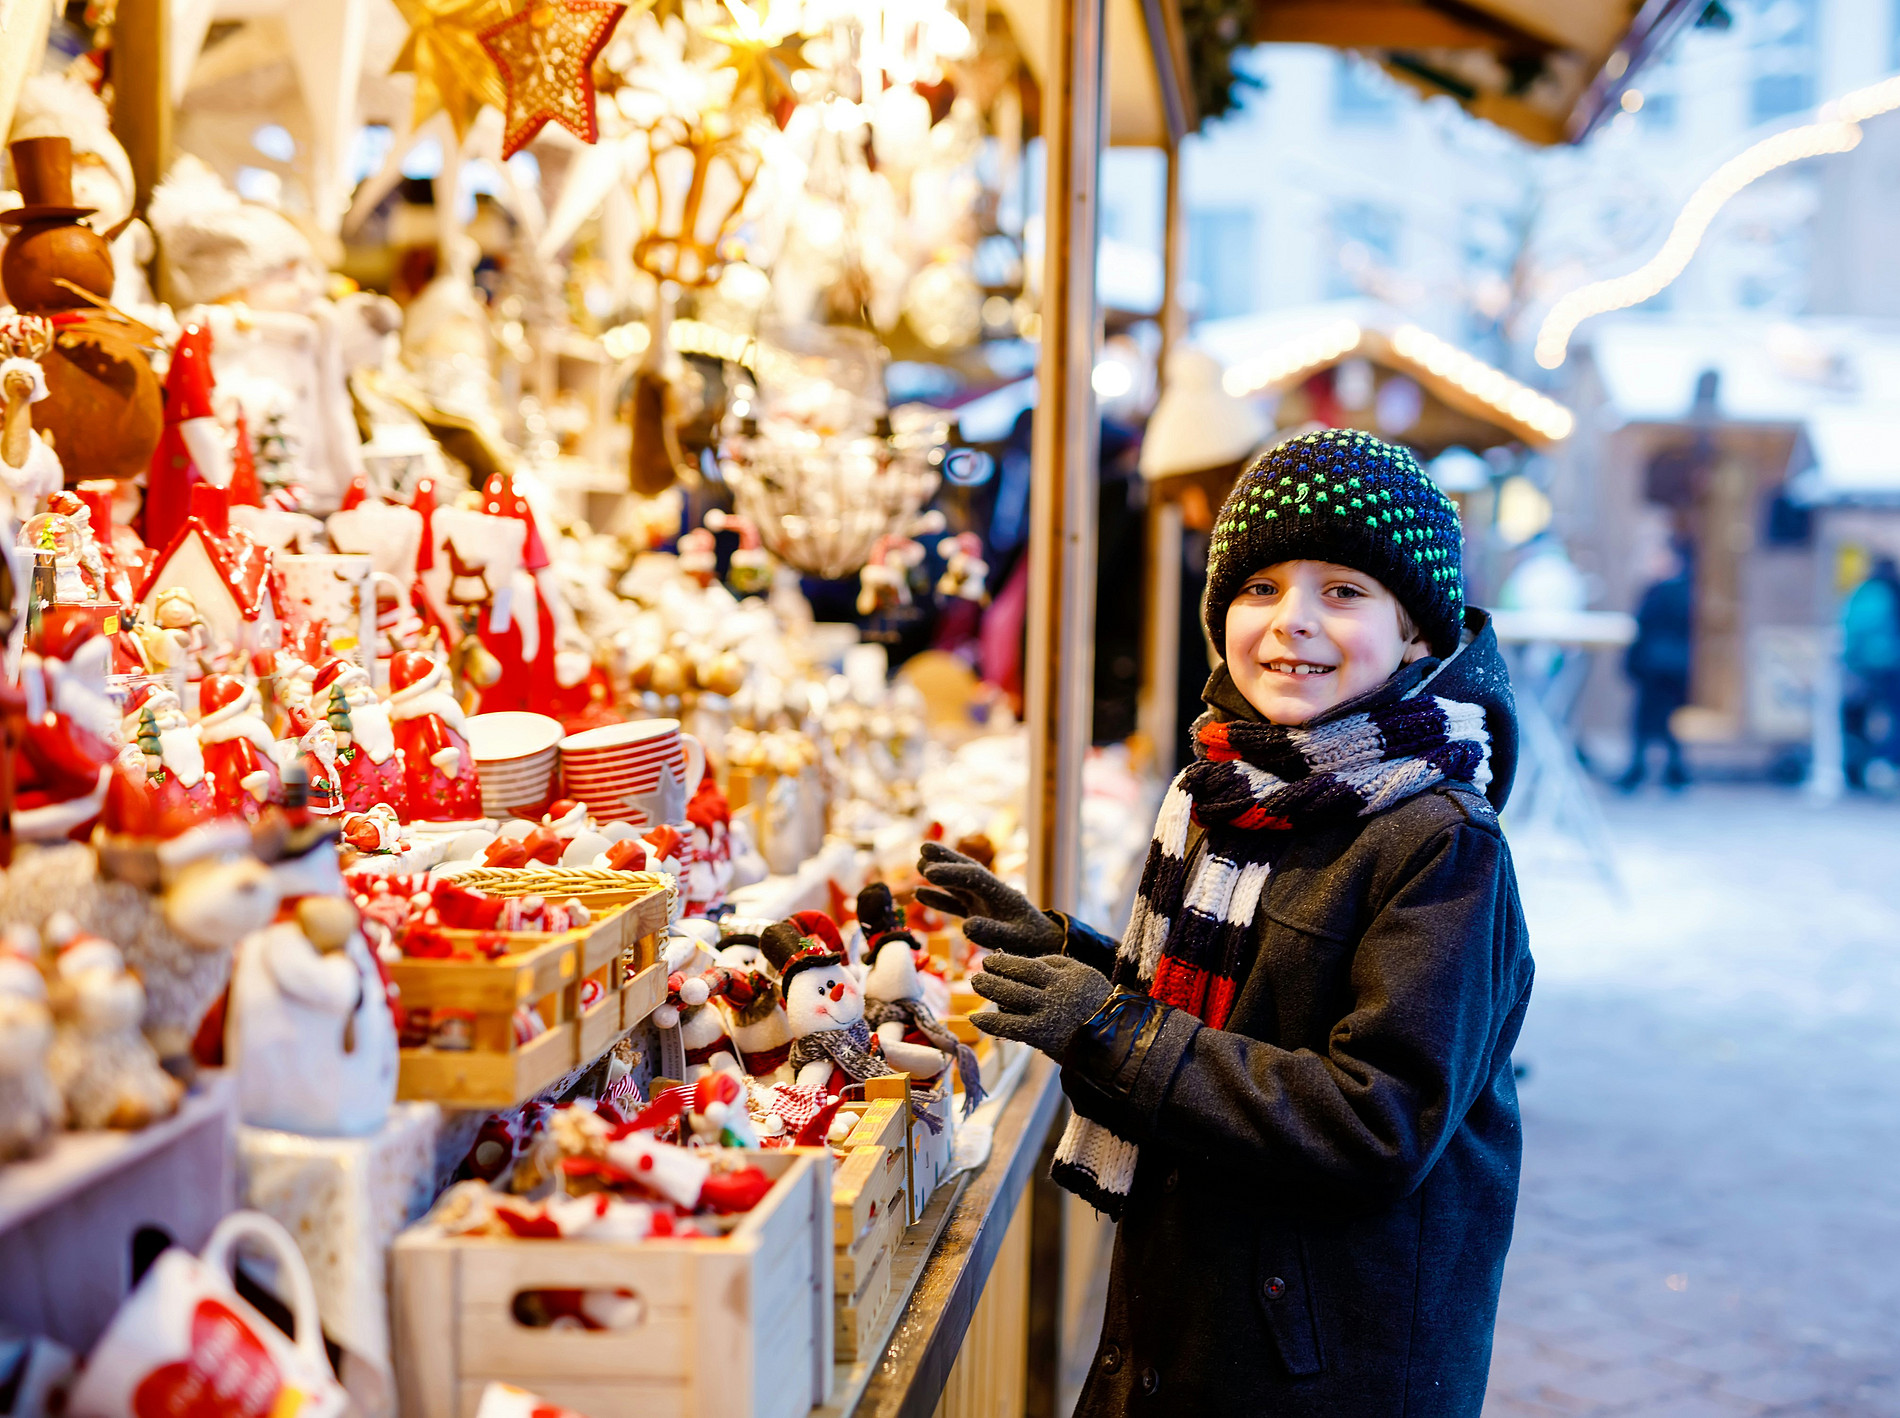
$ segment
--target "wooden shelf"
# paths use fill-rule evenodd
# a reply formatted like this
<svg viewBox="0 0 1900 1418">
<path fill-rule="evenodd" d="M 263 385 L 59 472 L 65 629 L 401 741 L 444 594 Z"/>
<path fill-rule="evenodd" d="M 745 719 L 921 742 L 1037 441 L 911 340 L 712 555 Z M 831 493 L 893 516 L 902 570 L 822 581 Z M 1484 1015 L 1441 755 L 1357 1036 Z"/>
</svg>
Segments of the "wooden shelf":
<svg viewBox="0 0 1900 1418">
<path fill-rule="evenodd" d="M 235 1127 L 235 1077 L 226 1070 L 203 1073 L 174 1116 L 140 1131 L 62 1132 L 49 1151 L 39 1157 L 0 1166 L 0 1233 L 11 1231 L 87 1189 L 165 1149 L 185 1135 L 220 1118 L 227 1127 Z"/>
</svg>

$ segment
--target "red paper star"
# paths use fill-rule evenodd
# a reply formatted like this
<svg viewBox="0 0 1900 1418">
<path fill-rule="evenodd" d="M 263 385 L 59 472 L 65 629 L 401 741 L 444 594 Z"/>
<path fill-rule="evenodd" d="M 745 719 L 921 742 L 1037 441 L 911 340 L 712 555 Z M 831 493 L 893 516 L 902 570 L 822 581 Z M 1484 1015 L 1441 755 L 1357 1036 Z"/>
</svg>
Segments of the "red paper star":
<svg viewBox="0 0 1900 1418">
<path fill-rule="evenodd" d="M 480 32 L 480 42 L 495 63 L 507 94 L 503 157 L 510 157 L 535 137 L 550 119 L 557 122 L 587 144 L 597 142 L 596 93 L 590 70 L 594 60 L 608 42 L 627 6 L 614 0 L 538 0 L 522 12 Z"/>
</svg>

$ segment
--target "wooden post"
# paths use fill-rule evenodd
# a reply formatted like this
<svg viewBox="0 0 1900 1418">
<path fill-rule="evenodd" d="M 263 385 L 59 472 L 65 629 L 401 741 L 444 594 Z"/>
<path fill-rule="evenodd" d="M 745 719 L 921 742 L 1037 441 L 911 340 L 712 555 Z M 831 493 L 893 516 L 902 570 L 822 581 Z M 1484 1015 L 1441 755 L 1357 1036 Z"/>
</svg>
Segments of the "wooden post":
<svg viewBox="0 0 1900 1418">
<path fill-rule="evenodd" d="M 126 150 L 135 181 L 137 209 L 142 212 L 171 160 L 172 124 L 170 44 L 171 0 L 119 0 L 112 30 L 111 75 L 114 94 L 111 129 Z"/>
<path fill-rule="evenodd" d="M 1180 610 L 1183 527 L 1180 503 L 1161 499 L 1150 487 L 1146 516 L 1147 594 L 1145 598 L 1144 681 L 1140 716 L 1142 729 L 1153 747 L 1155 769 L 1166 778 L 1175 771 L 1179 664 Z M 1164 390 L 1169 353 L 1185 338 L 1186 321 L 1180 298 L 1180 273 L 1184 255 L 1180 144 L 1170 141 L 1164 153 L 1165 191 L 1160 366 Z"/>
<path fill-rule="evenodd" d="M 1091 380 L 1099 336 L 1096 284 L 1099 155 L 1103 132 L 1104 0 L 1049 0 L 1051 51 L 1044 92 L 1046 191 L 1044 211 L 1045 254 L 1031 500 L 1026 709 L 1029 744 L 1029 895 L 1046 909 L 1073 910 L 1078 899 L 1082 768 L 1092 729 L 1096 488 L 1099 429 Z"/>
</svg>

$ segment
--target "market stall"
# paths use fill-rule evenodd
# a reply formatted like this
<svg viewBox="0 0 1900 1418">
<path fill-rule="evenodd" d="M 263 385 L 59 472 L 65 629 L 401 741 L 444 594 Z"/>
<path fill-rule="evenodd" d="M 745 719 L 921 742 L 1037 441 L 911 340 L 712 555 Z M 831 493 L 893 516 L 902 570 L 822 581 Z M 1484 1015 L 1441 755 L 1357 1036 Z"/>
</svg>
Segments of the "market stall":
<svg viewBox="0 0 1900 1418">
<path fill-rule="evenodd" d="M 1107 922 L 1127 898 L 1153 791 L 1118 753 L 1083 756 L 1087 604 L 1054 613 L 1046 552 L 1034 553 L 1027 715 L 960 655 L 991 606 L 981 454 L 959 437 L 957 403 L 1042 361 L 1080 391 L 1043 411 L 1052 449 L 1089 427 L 1090 226 L 1034 221 L 1027 146 L 1038 134 L 1065 211 L 1100 141 L 1102 29 L 1076 36 L 1067 79 L 1030 69 L 1005 18 L 956 5 L 623 5 L 596 0 L 227 5 L 127 0 L 5 38 L 12 96 L 3 281 L 6 685 L 0 692 L 0 1258 L 0 1412 L 122 1414 L 172 1402 L 494 1418 L 542 1402 L 578 1412 L 924 1412 L 1013 1344 L 1012 1385 L 1047 1384 L 1055 1360 L 1021 1348 L 1033 1281 L 1025 1191 L 1058 1109 L 1054 1072 L 971 1028 L 973 952 L 954 922 L 912 899 L 919 843 L 937 839 L 1020 881 L 1065 866 L 1049 897 Z M 1118 70 L 1141 81 L 1118 121 L 1156 132 L 1155 31 L 1125 10 Z M 1089 551 L 1037 488 L 1037 535 Z"/>
</svg>

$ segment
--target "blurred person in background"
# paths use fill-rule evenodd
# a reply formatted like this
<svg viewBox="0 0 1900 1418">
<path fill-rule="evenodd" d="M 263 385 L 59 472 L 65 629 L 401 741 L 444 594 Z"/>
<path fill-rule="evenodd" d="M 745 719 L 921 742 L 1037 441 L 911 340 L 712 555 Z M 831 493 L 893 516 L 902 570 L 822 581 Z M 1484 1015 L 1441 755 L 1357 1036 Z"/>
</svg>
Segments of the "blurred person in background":
<svg viewBox="0 0 1900 1418">
<path fill-rule="evenodd" d="M 1632 759 L 1618 786 L 1624 792 L 1634 792 L 1647 777 L 1650 745 L 1660 743 L 1665 751 L 1664 786 L 1677 790 L 1690 781 L 1680 745 L 1671 728 L 1671 715 L 1688 702 L 1692 658 L 1693 586 L 1685 550 L 1678 545 L 1667 548 L 1661 576 L 1646 589 L 1636 613 L 1638 633 L 1626 652 L 1624 668 L 1636 691 L 1632 729 Z"/>
<path fill-rule="evenodd" d="M 1843 728 L 1847 741 L 1847 767 L 1849 779 L 1857 786 L 1891 786 L 1900 738 L 1900 571 L 1891 555 L 1877 557 L 1870 573 L 1847 598 L 1842 621 L 1843 663 L 1849 678 L 1843 698 Z"/>
</svg>

